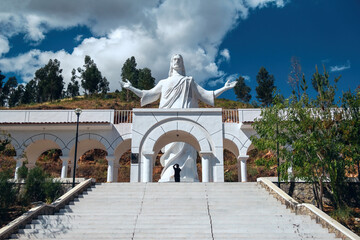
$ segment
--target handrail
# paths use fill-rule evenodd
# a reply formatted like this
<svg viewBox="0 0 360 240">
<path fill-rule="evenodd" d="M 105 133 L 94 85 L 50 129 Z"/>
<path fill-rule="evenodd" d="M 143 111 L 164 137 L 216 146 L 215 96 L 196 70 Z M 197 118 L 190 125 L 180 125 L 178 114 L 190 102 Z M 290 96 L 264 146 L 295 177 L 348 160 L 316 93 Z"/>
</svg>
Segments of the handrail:
<svg viewBox="0 0 360 240">
<path fill-rule="evenodd" d="M 223 109 L 222 112 L 222 121 L 225 123 L 239 123 L 239 113 L 238 109 Z"/>
<path fill-rule="evenodd" d="M 132 123 L 133 121 L 133 111 L 131 110 L 115 110 L 114 115 L 114 124 L 127 123 Z"/>
</svg>

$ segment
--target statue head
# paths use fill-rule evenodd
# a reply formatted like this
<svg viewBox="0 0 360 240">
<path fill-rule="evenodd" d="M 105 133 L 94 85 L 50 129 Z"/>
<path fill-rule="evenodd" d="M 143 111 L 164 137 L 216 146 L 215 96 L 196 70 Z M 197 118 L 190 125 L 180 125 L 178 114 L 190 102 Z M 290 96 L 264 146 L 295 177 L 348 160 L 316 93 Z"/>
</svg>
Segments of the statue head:
<svg viewBox="0 0 360 240">
<path fill-rule="evenodd" d="M 183 59 L 181 55 L 180 54 L 176 54 L 172 56 L 170 63 L 169 77 L 171 77 L 173 74 L 173 70 L 175 70 L 180 74 L 184 76 L 186 75 L 185 70 Z"/>
</svg>

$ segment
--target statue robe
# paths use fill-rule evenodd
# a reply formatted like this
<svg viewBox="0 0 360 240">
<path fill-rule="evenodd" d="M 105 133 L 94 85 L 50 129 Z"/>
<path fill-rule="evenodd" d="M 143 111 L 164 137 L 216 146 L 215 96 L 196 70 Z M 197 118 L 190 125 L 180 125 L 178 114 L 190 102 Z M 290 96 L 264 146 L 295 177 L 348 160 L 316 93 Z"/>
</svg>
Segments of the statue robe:
<svg viewBox="0 0 360 240">
<path fill-rule="evenodd" d="M 169 108 L 175 109 L 194 108 L 198 107 L 198 101 L 201 101 L 212 106 L 214 105 L 214 91 L 207 91 L 197 84 L 192 77 L 178 75 L 174 75 L 166 79 L 162 80 L 153 88 L 149 90 L 143 90 L 143 95 L 141 99 L 141 106 L 154 102 L 160 98 L 160 103 L 159 107 L 164 109 Z M 193 182 L 198 181 L 198 177 L 196 164 L 197 152 L 191 145 L 183 142 L 175 142 L 165 146 L 165 150 L 163 155 L 160 160 L 161 163 L 164 168 L 161 174 L 161 178 L 158 182 L 165 182 L 174 181 L 174 172 L 172 166 L 177 163 L 182 170 L 181 173 L 181 181 Z"/>
</svg>

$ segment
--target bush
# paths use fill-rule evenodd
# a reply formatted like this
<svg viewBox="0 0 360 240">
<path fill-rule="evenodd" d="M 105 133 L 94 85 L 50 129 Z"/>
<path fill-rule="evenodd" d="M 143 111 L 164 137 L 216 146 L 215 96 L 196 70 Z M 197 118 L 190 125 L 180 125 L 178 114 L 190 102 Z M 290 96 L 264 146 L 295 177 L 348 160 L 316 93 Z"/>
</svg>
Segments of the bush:
<svg viewBox="0 0 360 240">
<path fill-rule="evenodd" d="M 51 203 L 61 195 L 63 194 L 63 189 L 60 181 L 53 181 L 53 179 L 47 179 L 44 184 L 44 189 L 46 197 L 46 203 Z"/>
<path fill-rule="evenodd" d="M 22 165 L 19 169 L 18 167 L 17 174 L 18 174 L 18 178 L 22 179 L 26 179 L 28 174 L 28 168 L 24 165 Z"/>
<path fill-rule="evenodd" d="M 0 198 L 0 208 L 1 212 L 8 209 L 8 207 L 15 203 L 17 191 L 13 182 L 7 180 L 11 179 L 10 178 L 10 173 L 8 172 L 0 172 L 0 193 L 1 191 Z"/>
<path fill-rule="evenodd" d="M 45 196 L 46 198 L 44 187 L 45 180 L 47 176 L 46 175 L 42 169 L 38 167 L 34 167 L 36 168 L 31 169 L 28 173 L 25 184 L 25 196 L 27 200 L 32 202 L 37 201 L 45 201 Z"/>
<path fill-rule="evenodd" d="M 59 181 L 55 181 L 39 167 L 35 167 L 29 171 L 26 179 L 25 188 L 25 196 L 27 200 L 32 202 L 37 201 L 41 201 L 45 202 L 50 203 L 60 196 L 63 192 L 62 186 Z"/>
</svg>

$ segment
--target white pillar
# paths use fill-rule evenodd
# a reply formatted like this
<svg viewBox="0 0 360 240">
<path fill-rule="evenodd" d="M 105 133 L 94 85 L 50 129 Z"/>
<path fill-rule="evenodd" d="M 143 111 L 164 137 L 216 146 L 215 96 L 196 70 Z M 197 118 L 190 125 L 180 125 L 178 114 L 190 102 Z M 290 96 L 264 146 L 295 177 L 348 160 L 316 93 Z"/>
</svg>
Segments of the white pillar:
<svg viewBox="0 0 360 240">
<path fill-rule="evenodd" d="M 139 166 L 139 154 L 137 153 L 131 153 L 131 158 L 130 175 L 130 182 L 138 182 L 140 181 Z"/>
<path fill-rule="evenodd" d="M 108 156 L 106 157 L 108 162 L 107 178 L 107 182 L 113 182 L 114 164 L 114 159 L 116 159 L 112 156 Z"/>
<path fill-rule="evenodd" d="M 16 161 L 16 167 L 14 177 L 15 180 L 18 180 L 18 169 L 22 166 L 24 159 L 25 158 L 17 158 Z"/>
<path fill-rule="evenodd" d="M 142 182 L 152 182 L 152 166 L 153 166 L 152 162 L 152 158 L 154 153 L 152 152 L 143 152 L 142 155 L 142 163 L 143 161 L 142 167 L 143 165 L 142 174 Z"/>
<path fill-rule="evenodd" d="M 61 156 L 60 158 L 62 161 L 61 177 L 62 178 L 67 178 L 67 174 L 68 168 L 69 157 L 67 156 Z"/>
<path fill-rule="evenodd" d="M 246 182 L 247 180 L 247 171 L 246 162 L 249 157 L 250 156 L 244 155 L 246 156 L 239 156 L 238 159 L 240 161 L 241 175 L 241 182 Z"/>
<path fill-rule="evenodd" d="M 115 163 L 114 161 L 113 174 L 113 182 L 118 182 L 118 173 L 120 165 L 119 164 L 117 160 Z"/>
<path fill-rule="evenodd" d="M 238 182 L 241 182 L 241 166 L 240 162 L 242 162 L 238 160 L 237 162 L 237 166 L 238 170 L 237 168 L 238 172 Z"/>
<path fill-rule="evenodd" d="M 212 161 L 213 155 L 211 152 L 209 153 L 200 152 L 201 157 L 202 171 L 202 182 L 209 182 L 210 180 L 210 166 L 212 165 Z"/>
</svg>

